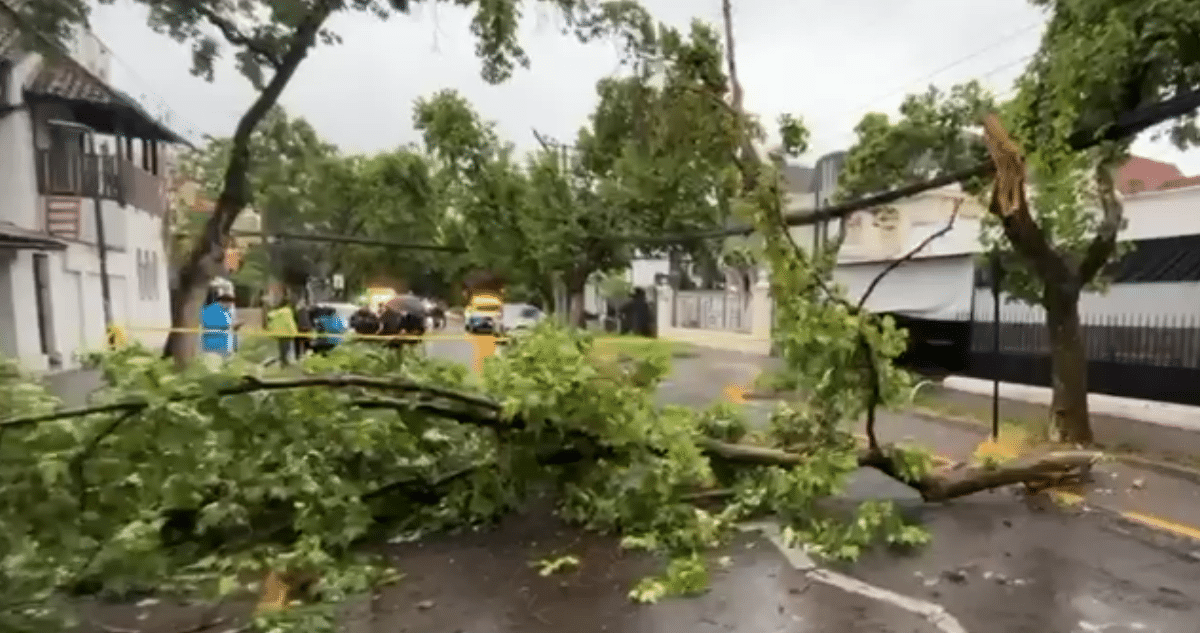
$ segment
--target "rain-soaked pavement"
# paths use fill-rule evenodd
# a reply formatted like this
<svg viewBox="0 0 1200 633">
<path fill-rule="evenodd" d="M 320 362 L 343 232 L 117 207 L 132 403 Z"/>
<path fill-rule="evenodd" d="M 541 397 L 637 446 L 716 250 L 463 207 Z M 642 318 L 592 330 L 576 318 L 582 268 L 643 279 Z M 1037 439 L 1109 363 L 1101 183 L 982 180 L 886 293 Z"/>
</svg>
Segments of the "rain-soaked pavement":
<svg viewBox="0 0 1200 633">
<path fill-rule="evenodd" d="M 355 605 L 344 619 L 348 633 L 579 633 L 596 632 L 883 633 L 1195 633 L 1200 630 L 1200 544 L 1146 529 L 1099 509 L 1061 507 L 1044 496 L 1029 498 L 1007 491 L 984 493 L 945 504 L 922 504 L 909 489 L 873 471 L 861 471 L 851 484 L 848 498 L 893 498 L 933 533 L 933 543 L 913 553 L 871 552 L 853 565 L 816 567 L 799 552 L 785 552 L 759 533 L 747 533 L 713 559 L 727 557 L 704 595 L 646 606 L 632 604 L 626 595 L 634 583 L 661 563 L 621 551 L 612 538 L 581 532 L 550 519 L 543 508 L 512 517 L 493 530 L 388 546 L 384 550 L 405 578 Z M 663 389 L 663 400 L 701 406 L 721 397 L 721 386 L 754 376 L 755 359 L 732 354 L 708 354 L 681 361 Z M 197 628 L 197 612 L 146 606 L 141 617 L 127 609 L 100 609 L 85 632 L 191 633 L 232 628 L 236 619 L 205 629 Z M 581 559 L 578 569 L 542 577 L 532 562 L 566 554 Z M 470 363 L 470 343 L 441 341 L 430 344 L 430 353 Z M 748 404 L 760 420 L 766 408 Z"/>
</svg>

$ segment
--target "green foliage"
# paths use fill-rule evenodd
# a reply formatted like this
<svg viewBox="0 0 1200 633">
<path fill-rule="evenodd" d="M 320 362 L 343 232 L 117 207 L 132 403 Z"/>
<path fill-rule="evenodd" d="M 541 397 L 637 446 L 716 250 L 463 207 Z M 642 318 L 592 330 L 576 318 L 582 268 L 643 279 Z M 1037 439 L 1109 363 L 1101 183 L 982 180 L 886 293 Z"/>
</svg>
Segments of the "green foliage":
<svg viewBox="0 0 1200 633">
<path fill-rule="evenodd" d="M 1186 0 L 1135 3 L 1122 0 L 1030 0 L 1049 14 L 1049 22 L 1036 54 L 1017 83 L 1015 96 L 1004 105 L 973 81 L 943 92 L 931 87 L 927 92 L 905 98 L 897 122 L 878 112 L 866 115 L 856 128 L 857 141 L 850 150 L 840 184 L 842 197 L 852 197 L 962 169 L 987 157 L 977 127 L 984 111 L 998 111 L 1026 155 L 1031 191 L 1031 213 L 1059 259 L 1074 271 L 1102 230 L 1094 171 L 1116 168 L 1126 156 L 1132 137 L 1085 152 L 1070 151 L 1068 143 L 1079 130 L 1101 130 L 1115 121 L 1120 114 L 1189 89 L 1200 66 L 1200 48 L 1192 35 L 1200 25 L 1200 20 Z M 1037 263 L 1011 253 L 1005 257 L 1006 289 L 1014 296 L 1031 303 L 1041 303 L 1046 285 Z M 1161 129 L 1182 149 L 1199 141 L 1194 113 L 1172 121 Z M 1011 249 L 995 218 L 987 217 L 982 238 L 987 248 Z M 1084 289 L 1103 290 L 1108 281 L 1102 274 L 1076 280 Z M 984 193 L 982 180 L 965 184 L 972 193 Z M 1126 252 L 1119 246 L 1100 253 L 1110 259 Z"/>
<path fill-rule="evenodd" d="M 413 125 L 422 132 L 427 151 L 436 159 L 447 200 L 459 216 L 458 233 L 471 251 L 472 265 L 508 272 L 512 283 L 540 289 L 544 297 L 552 296 L 552 280 L 559 276 L 576 298 L 592 273 L 626 268 L 633 253 L 661 251 L 665 246 L 635 237 L 713 228 L 727 217 L 725 201 L 730 192 L 731 162 L 737 138 L 730 109 L 722 100 L 724 88 L 719 39 L 711 28 L 696 24 L 685 34 L 661 25 L 651 30 L 643 15 L 631 20 L 629 29 L 638 50 L 657 46 L 654 62 L 638 62 L 627 75 L 603 79 L 597 85 L 598 105 L 571 147 L 547 146 L 522 161 L 515 157 L 513 147 L 499 138 L 493 123 L 484 119 L 458 94 L 448 90 L 417 102 Z M 694 255 L 710 252 L 718 245 L 695 243 L 676 247 Z"/>
<path fill-rule="evenodd" d="M 923 93 L 908 95 L 900 105 L 900 118 L 893 123 L 885 113 L 867 113 L 855 128 L 857 142 L 848 152 L 843 170 L 839 176 L 838 196 L 845 200 L 894 188 L 903 184 L 933 178 L 972 166 L 988 156 L 976 129 L 983 114 L 997 107 L 997 99 L 976 81 L 971 81 L 944 92 L 932 86 Z M 980 183 L 968 183 L 968 190 L 980 191 Z"/>
<path fill-rule="evenodd" d="M 857 465 L 853 443 L 809 444 L 804 463 L 794 468 L 716 468 L 702 440 L 745 441 L 746 421 L 729 405 L 702 412 L 656 405 L 655 392 L 669 365 L 654 355 L 615 363 L 598 359 L 590 336 L 545 323 L 485 365 L 481 385 L 472 387 L 464 368 L 414 353 L 398 355 L 365 344 L 344 346 L 327 357 L 309 357 L 298 370 L 280 374 L 242 362 L 216 374 L 198 365 L 181 372 L 145 349 L 130 348 L 96 357 L 107 382 L 97 404 L 113 407 L 73 418 L 19 421 L 53 411 L 56 403 L 33 382 L 5 364 L 0 395 L 9 419 L 0 423 L 0 483 L 6 491 L 0 510 L 0 582 L 6 587 L 0 625 L 12 631 L 50 631 L 71 614 L 75 593 L 120 596 L 143 590 L 210 599 L 243 592 L 266 568 L 318 578 L 302 605 L 258 623 L 298 631 L 332 630 L 333 604 L 394 577 L 358 545 L 393 534 L 418 535 L 493 521 L 538 490 L 557 490 L 561 516 L 587 527 L 620 534 L 625 546 L 666 556 L 670 561 L 663 575 L 638 584 L 630 595 L 640 601 L 701 591 L 708 585 L 704 551 L 725 542 L 737 520 L 765 511 L 778 514 L 795 530 L 833 555 L 846 556 L 879 537 L 912 541 L 885 507 L 859 511 L 849 524 L 819 501 L 835 493 Z M 690 504 L 689 495 L 718 486 L 735 491 L 729 505 L 714 513 Z M 547 574 L 571 564 L 565 558 L 538 566 Z M 348 387 L 345 376 L 363 376 L 369 382 Z"/>
<path fill-rule="evenodd" d="M 361 13 L 383 20 L 408 14 L 438 0 L 244 0 L 235 3 L 216 0 L 134 0 L 149 9 L 148 27 L 192 48 L 192 74 L 212 81 L 217 60 L 231 54 L 239 72 L 260 90 L 278 68 L 285 63 L 299 31 L 314 20 L 319 27 L 331 13 Z M 455 5 L 474 8 L 470 29 L 476 40 L 476 53 L 482 63 L 482 78 L 494 84 L 508 79 L 516 69 L 529 67 L 529 60 L 518 40 L 518 25 L 524 4 L 521 0 L 475 1 L 455 1 Z M 580 0 L 541 0 L 558 11 L 566 23 L 565 30 L 584 42 L 611 35 L 631 39 L 621 30 L 614 31 L 613 25 L 630 23 L 643 14 L 636 4 L 626 0 L 604 1 Z M 65 49 L 73 37 L 73 27 L 86 24 L 95 6 L 87 0 L 56 0 L 52 2 L 26 2 L 20 8 L 28 40 L 45 48 Z M 322 28 L 316 33 L 319 44 L 338 45 L 342 39 L 334 29 Z M 99 0 L 99 5 L 112 5 L 116 0 Z"/>
</svg>

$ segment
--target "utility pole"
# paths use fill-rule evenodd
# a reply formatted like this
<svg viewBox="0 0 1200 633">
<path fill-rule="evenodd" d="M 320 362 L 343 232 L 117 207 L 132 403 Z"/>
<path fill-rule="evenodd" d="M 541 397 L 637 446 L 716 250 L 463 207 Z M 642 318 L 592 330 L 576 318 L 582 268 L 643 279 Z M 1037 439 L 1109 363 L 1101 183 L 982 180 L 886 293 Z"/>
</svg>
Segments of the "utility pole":
<svg viewBox="0 0 1200 633">
<path fill-rule="evenodd" d="M 555 313 L 565 322 L 570 320 L 570 297 L 561 271 L 555 271 L 553 282 L 555 298 Z M 533 129 L 532 131 L 535 138 L 544 150 L 555 152 L 558 156 L 559 164 L 564 171 L 568 170 L 570 166 L 570 152 L 575 148 L 544 135 Z"/>
</svg>

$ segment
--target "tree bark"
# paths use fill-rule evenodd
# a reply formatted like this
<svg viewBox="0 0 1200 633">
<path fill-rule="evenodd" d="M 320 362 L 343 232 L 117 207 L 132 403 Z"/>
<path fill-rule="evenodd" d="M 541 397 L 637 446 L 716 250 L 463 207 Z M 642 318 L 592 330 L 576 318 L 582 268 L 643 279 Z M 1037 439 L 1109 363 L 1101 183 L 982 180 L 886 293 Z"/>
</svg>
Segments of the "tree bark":
<svg viewBox="0 0 1200 633">
<path fill-rule="evenodd" d="M 1050 341 L 1052 399 L 1051 406 L 1051 420 L 1060 441 L 1080 445 L 1090 445 L 1094 439 L 1090 426 L 1087 396 L 1088 392 L 1087 359 L 1080 316 L 1078 310 L 1079 288 L 1059 289 L 1048 286 L 1043 300 Z"/>
<path fill-rule="evenodd" d="M 208 283 L 221 271 L 225 246 L 232 227 L 241 211 L 252 202 L 248 174 L 251 166 L 250 143 L 252 133 L 274 105 L 313 45 L 317 34 L 331 11 L 331 3 L 321 1 L 310 15 L 298 25 L 287 50 L 270 81 L 240 120 L 231 141 L 230 161 L 226 169 L 223 188 L 202 235 L 177 273 L 176 293 L 171 297 L 172 330 L 166 341 L 164 355 L 172 357 L 178 365 L 185 365 L 195 356 L 198 337 L 188 332 L 198 326 L 199 314 Z"/>
<path fill-rule="evenodd" d="M 568 313 L 569 325 L 580 328 L 586 328 L 585 297 L 587 274 L 576 271 L 568 275 L 566 279 L 566 288 L 568 300 Z"/>
</svg>

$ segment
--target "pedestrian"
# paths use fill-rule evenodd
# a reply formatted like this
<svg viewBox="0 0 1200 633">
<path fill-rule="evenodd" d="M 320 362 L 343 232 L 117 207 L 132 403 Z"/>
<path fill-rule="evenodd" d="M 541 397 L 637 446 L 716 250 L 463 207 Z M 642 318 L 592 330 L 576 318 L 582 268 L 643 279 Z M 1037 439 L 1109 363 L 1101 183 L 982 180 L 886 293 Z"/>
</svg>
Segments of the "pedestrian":
<svg viewBox="0 0 1200 633">
<path fill-rule="evenodd" d="M 315 340 L 313 349 L 316 353 L 324 355 L 340 344 L 347 329 L 346 325 L 337 314 L 334 308 L 326 306 L 317 310 L 314 321 L 314 328 L 319 334 Z"/>
<path fill-rule="evenodd" d="M 276 341 L 278 350 L 278 359 L 281 366 L 288 366 L 293 355 L 298 331 L 293 309 L 287 299 L 283 298 L 278 301 L 275 308 L 267 314 L 267 330 Z"/>
<path fill-rule="evenodd" d="M 380 321 L 377 315 L 366 305 L 362 305 L 351 318 L 350 328 L 360 335 L 378 335 L 380 328 Z"/>
<path fill-rule="evenodd" d="M 201 325 L 204 331 L 201 337 L 201 344 L 204 360 L 207 366 L 214 371 L 220 368 L 233 354 L 236 348 L 236 330 L 242 325 L 234 321 L 233 315 L 234 297 L 227 293 L 219 293 L 212 302 L 205 306 L 201 312 Z"/>
<path fill-rule="evenodd" d="M 307 352 L 311 347 L 311 336 L 313 328 L 313 323 L 309 306 L 302 300 L 296 304 L 294 310 L 298 336 L 295 339 L 295 358 L 298 360 L 304 357 Z"/>
</svg>

